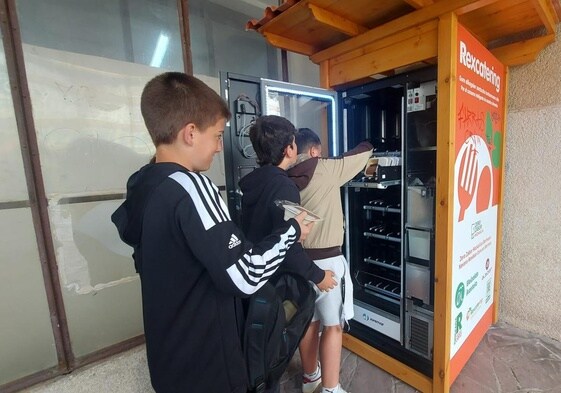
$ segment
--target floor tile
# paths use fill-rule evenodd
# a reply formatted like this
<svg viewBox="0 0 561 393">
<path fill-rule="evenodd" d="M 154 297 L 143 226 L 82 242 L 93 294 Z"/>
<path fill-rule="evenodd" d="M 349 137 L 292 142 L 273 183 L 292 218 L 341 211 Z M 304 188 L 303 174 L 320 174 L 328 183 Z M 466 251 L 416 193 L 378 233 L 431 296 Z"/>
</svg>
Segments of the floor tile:
<svg viewBox="0 0 561 393">
<path fill-rule="evenodd" d="M 450 389 L 452 393 L 561 393 L 561 343 L 499 322 L 496 326 L 491 327 Z M 30 393 L 97 393 L 101 392 L 142 393 L 152 392 L 147 371 L 145 347 L 141 346 L 98 363 L 25 390 Z M 340 378 L 343 387 L 352 393 L 415 393 L 415 389 L 344 348 L 342 354 L 342 366 Z M 281 393 L 301 393 L 301 365 L 298 353 L 292 360 L 281 380 Z"/>
</svg>

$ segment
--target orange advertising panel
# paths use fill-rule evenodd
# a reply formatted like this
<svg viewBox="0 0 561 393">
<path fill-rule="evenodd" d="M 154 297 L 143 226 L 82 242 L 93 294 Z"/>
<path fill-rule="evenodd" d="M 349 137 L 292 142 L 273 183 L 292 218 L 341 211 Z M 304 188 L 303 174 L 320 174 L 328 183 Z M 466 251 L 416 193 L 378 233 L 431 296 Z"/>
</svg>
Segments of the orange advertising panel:
<svg viewBox="0 0 561 393">
<path fill-rule="evenodd" d="M 454 193 L 452 284 L 450 363 L 450 383 L 452 383 L 475 349 L 491 323 L 497 239 L 499 188 L 501 184 L 503 142 L 504 138 L 505 68 L 484 46 L 463 27 L 458 26 L 455 145 Z"/>
</svg>

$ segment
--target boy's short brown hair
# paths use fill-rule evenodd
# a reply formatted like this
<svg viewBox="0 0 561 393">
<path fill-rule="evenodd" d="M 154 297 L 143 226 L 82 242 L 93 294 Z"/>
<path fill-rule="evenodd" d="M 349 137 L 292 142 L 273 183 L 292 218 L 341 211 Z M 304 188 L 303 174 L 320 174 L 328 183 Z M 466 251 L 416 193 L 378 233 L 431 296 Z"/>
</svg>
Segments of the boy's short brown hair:
<svg viewBox="0 0 561 393">
<path fill-rule="evenodd" d="M 228 120 L 231 115 L 227 105 L 217 93 L 199 79 L 184 73 L 176 72 L 166 72 L 155 77 L 146 84 L 141 96 L 141 112 L 147 128 L 155 146 L 173 143 L 180 129 L 190 123 L 195 124 L 199 129 L 203 130 L 214 124 L 221 118 Z"/>
<path fill-rule="evenodd" d="M 295 139 L 296 129 L 294 125 L 286 118 L 274 115 L 266 115 L 258 118 L 250 128 L 249 132 L 250 136 L 250 140 L 257 156 L 257 163 L 261 166 L 270 164 L 277 166 L 281 163 L 285 156 L 285 148 L 293 143 Z"/>
<path fill-rule="evenodd" d="M 321 141 L 318 135 L 314 131 L 309 128 L 299 128 L 296 133 L 295 140 L 299 153 L 305 153 L 310 149 L 314 147 L 321 147 Z"/>
</svg>

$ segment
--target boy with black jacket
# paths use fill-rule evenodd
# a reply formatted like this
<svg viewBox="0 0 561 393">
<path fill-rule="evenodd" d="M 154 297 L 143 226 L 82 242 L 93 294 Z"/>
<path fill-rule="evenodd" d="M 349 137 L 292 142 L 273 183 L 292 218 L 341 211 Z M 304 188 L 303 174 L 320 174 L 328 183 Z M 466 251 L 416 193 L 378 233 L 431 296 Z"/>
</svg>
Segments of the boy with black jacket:
<svg viewBox="0 0 561 393">
<path fill-rule="evenodd" d="M 257 291 L 280 266 L 288 249 L 309 232 L 309 228 L 302 224 L 303 214 L 278 226 L 253 245 L 245 240 L 243 233 L 232 221 L 216 186 L 201 172 L 209 169 L 215 153 L 221 151 L 223 130 L 230 113 L 224 101 L 200 80 L 182 73 L 170 72 L 159 75 L 147 83 L 141 97 L 141 110 L 147 128 L 156 147 L 155 160 L 131 176 L 127 184 L 127 199 L 111 216 L 123 241 L 134 248 L 134 261 L 141 280 L 144 324 L 148 363 L 152 385 L 157 393 L 214 392 L 246 393 L 247 375 L 241 348 L 241 317 L 240 299 Z"/>
<path fill-rule="evenodd" d="M 250 129 L 250 139 L 257 156 L 259 167 L 241 179 L 239 183 L 242 194 L 242 227 L 246 236 L 250 241 L 257 242 L 262 240 L 265 234 L 284 224 L 284 211 L 275 204 L 275 200 L 286 200 L 300 204 L 300 193 L 294 182 L 290 180 L 286 171 L 289 167 L 295 163 L 298 154 L 295 139 L 296 129 L 292 123 L 283 117 L 270 115 L 259 117 Z M 286 254 L 285 263 L 279 270 L 289 271 L 297 274 L 314 283 L 322 291 L 329 291 L 337 285 L 332 271 L 319 268 L 304 251 L 300 243 L 296 243 Z M 279 386 L 272 386 L 269 391 L 274 392 Z"/>
<path fill-rule="evenodd" d="M 270 115 L 260 117 L 250 129 L 250 139 L 257 156 L 259 167 L 241 179 L 239 183 L 242 194 L 242 228 L 248 240 L 255 242 L 263 239 L 264 235 L 278 227 L 284 225 L 284 211 L 275 204 L 275 200 L 286 200 L 300 204 L 300 193 L 294 182 L 290 180 L 286 171 L 289 167 L 295 163 L 298 154 L 295 139 L 296 129 L 289 120 L 279 116 Z M 332 289 L 336 284 L 332 277 L 332 272 L 323 270 L 316 266 L 304 251 L 300 243 L 296 243 L 287 253 L 282 270 L 293 272 L 311 281 L 318 286 L 320 290 L 325 291 Z"/>
</svg>

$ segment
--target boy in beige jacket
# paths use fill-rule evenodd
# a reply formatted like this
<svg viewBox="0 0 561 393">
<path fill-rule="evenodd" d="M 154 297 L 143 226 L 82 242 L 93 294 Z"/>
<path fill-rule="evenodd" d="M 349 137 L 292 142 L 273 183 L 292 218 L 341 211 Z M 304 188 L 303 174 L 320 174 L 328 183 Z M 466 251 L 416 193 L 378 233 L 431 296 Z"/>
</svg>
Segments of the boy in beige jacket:
<svg viewBox="0 0 561 393">
<path fill-rule="evenodd" d="M 288 170 L 289 177 L 294 181 L 300 190 L 302 206 L 318 214 L 323 220 L 315 223 L 314 229 L 302 243 L 305 250 L 320 268 L 333 271 L 340 286 L 346 289 L 318 293 L 315 313 L 309 328 L 300 345 L 300 353 L 304 372 L 302 392 L 311 393 L 322 383 L 322 393 L 347 393 L 339 384 L 342 338 L 342 325 L 353 317 L 353 289 L 348 264 L 341 251 L 344 235 L 344 227 L 340 187 L 356 176 L 365 166 L 372 153 L 373 146 L 368 142 L 363 142 L 339 158 L 321 158 L 321 142 L 317 134 L 308 128 L 301 128 L 296 135 L 296 144 L 298 148 L 298 156 L 296 164 Z M 323 327 L 321 341 L 319 335 L 320 321 Z"/>
</svg>

